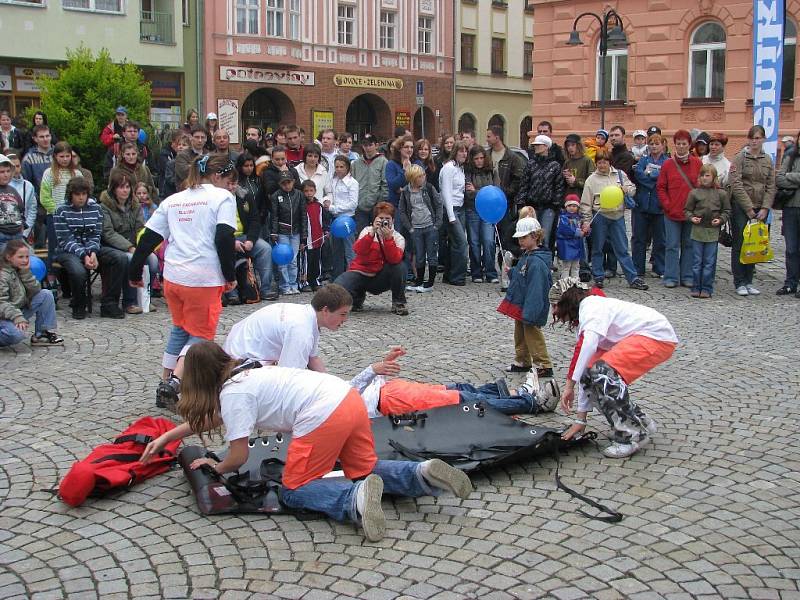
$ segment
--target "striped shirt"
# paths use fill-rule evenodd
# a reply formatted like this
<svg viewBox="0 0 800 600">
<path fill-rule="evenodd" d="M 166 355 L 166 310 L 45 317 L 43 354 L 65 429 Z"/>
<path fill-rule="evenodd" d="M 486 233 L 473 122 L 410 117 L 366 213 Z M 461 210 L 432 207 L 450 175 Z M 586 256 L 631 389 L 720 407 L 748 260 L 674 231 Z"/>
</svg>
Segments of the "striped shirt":
<svg viewBox="0 0 800 600">
<path fill-rule="evenodd" d="M 55 211 L 54 222 L 59 250 L 82 258 L 94 252 L 99 252 L 103 221 L 103 217 L 99 205 L 91 198 L 85 206 L 77 208 L 69 204 L 60 207 Z"/>
</svg>

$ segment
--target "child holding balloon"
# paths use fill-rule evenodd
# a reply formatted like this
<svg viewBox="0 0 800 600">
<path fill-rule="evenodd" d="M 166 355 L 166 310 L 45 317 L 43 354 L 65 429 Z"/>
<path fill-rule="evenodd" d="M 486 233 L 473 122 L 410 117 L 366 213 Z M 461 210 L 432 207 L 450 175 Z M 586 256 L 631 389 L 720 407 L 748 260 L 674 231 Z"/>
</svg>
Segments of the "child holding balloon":
<svg viewBox="0 0 800 600">
<path fill-rule="evenodd" d="M 63 344 L 63 339 L 55 333 L 56 323 L 55 301 L 51 292 L 47 290 L 42 290 L 39 282 L 31 271 L 29 249 L 23 240 L 16 239 L 8 242 L 3 250 L 0 262 L 0 347 L 18 344 L 23 340 L 29 328 L 31 317 L 35 317 L 35 329 L 30 341 L 32 346 L 51 346 Z M 41 276 L 45 275 L 43 268 Z"/>
<path fill-rule="evenodd" d="M 298 253 L 304 252 L 306 240 L 308 236 L 308 219 L 306 211 L 306 200 L 302 192 L 294 188 L 295 179 L 291 171 L 285 171 L 279 177 L 279 189 L 271 195 L 271 219 L 270 230 L 273 243 L 287 245 L 291 248 L 293 259 L 287 262 L 280 261 L 280 252 L 273 252 L 273 261 L 279 265 L 280 279 L 279 288 L 281 294 L 291 295 L 299 293 L 297 259 Z"/>
</svg>

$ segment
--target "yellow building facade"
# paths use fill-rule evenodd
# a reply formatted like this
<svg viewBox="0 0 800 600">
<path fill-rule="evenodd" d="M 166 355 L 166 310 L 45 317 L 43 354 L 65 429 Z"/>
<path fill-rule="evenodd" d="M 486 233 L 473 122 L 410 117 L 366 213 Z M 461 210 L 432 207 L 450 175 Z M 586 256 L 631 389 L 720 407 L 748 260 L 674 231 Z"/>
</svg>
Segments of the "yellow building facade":
<svg viewBox="0 0 800 600">
<path fill-rule="evenodd" d="M 531 130 L 534 18 L 530 0 L 456 0 L 456 65 L 455 126 L 457 131 L 474 130 L 479 141 L 484 141 L 486 129 L 493 124 L 503 126 L 507 145 L 527 147 L 527 131 Z"/>
</svg>

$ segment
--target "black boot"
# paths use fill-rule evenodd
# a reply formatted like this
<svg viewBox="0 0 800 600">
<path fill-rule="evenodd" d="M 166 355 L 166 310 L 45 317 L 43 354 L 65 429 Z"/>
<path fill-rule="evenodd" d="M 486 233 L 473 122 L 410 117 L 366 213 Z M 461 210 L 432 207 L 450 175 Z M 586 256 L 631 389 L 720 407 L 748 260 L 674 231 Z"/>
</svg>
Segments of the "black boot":
<svg viewBox="0 0 800 600">
<path fill-rule="evenodd" d="M 431 266 L 429 269 L 428 276 L 427 280 L 422 287 L 422 291 L 432 291 L 436 277 L 437 271 L 436 267 Z"/>
</svg>

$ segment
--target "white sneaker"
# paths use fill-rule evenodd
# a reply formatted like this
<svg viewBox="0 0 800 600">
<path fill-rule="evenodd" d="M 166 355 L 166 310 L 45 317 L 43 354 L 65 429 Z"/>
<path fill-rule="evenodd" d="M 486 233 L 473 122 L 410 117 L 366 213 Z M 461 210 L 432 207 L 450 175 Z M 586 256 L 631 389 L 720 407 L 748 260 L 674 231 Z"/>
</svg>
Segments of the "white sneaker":
<svg viewBox="0 0 800 600">
<path fill-rule="evenodd" d="M 530 371 L 527 375 L 525 384 L 535 391 L 539 391 L 541 388 L 536 366 L 534 365 Z"/>
<path fill-rule="evenodd" d="M 428 293 L 433 292 L 433 286 L 427 287 L 424 284 L 417 289 L 417 292 L 422 293 Z"/>
<path fill-rule="evenodd" d="M 546 412 L 551 412 L 555 410 L 560 401 L 560 385 L 553 379 L 544 382 L 539 399 L 539 404 L 542 410 Z"/>
<path fill-rule="evenodd" d="M 648 438 L 646 438 L 640 442 L 634 442 L 626 443 L 614 442 L 609 446 L 602 450 L 603 455 L 610 458 L 625 458 L 630 456 L 637 452 L 643 444 L 647 442 Z"/>
<path fill-rule="evenodd" d="M 420 467 L 423 478 L 433 487 L 450 491 L 461 499 L 466 499 L 473 490 L 472 484 L 467 474 L 460 470 L 451 466 L 439 459 L 433 459 L 421 463 Z"/>
<path fill-rule="evenodd" d="M 746 289 L 749 295 L 758 295 L 761 293 L 758 289 L 751 285 L 746 285 Z"/>
<path fill-rule="evenodd" d="M 404 289 L 409 292 L 421 292 L 421 286 L 417 286 L 409 285 Z"/>
<path fill-rule="evenodd" d="M 736 288 L 736 293 L 740 296 L 748 296 L 750 293 L 747 286 L 742 285 Z"/>
<path fill-rule="evenodd" d="M 377 474 L 371 474 L 363 480 L 356 493 L 356 508 L 366 539 L 372 542 L 380 541 L 385 536 L 385 517 L 381 504 L 384 485 L 382 480 Z"/>
<path fill-rule="evenodd" d="M 300 293 L 298 289 L 293 288 L 281 293 L 283 293 L 285 295 L 296 295 Z"/>
</svg>

